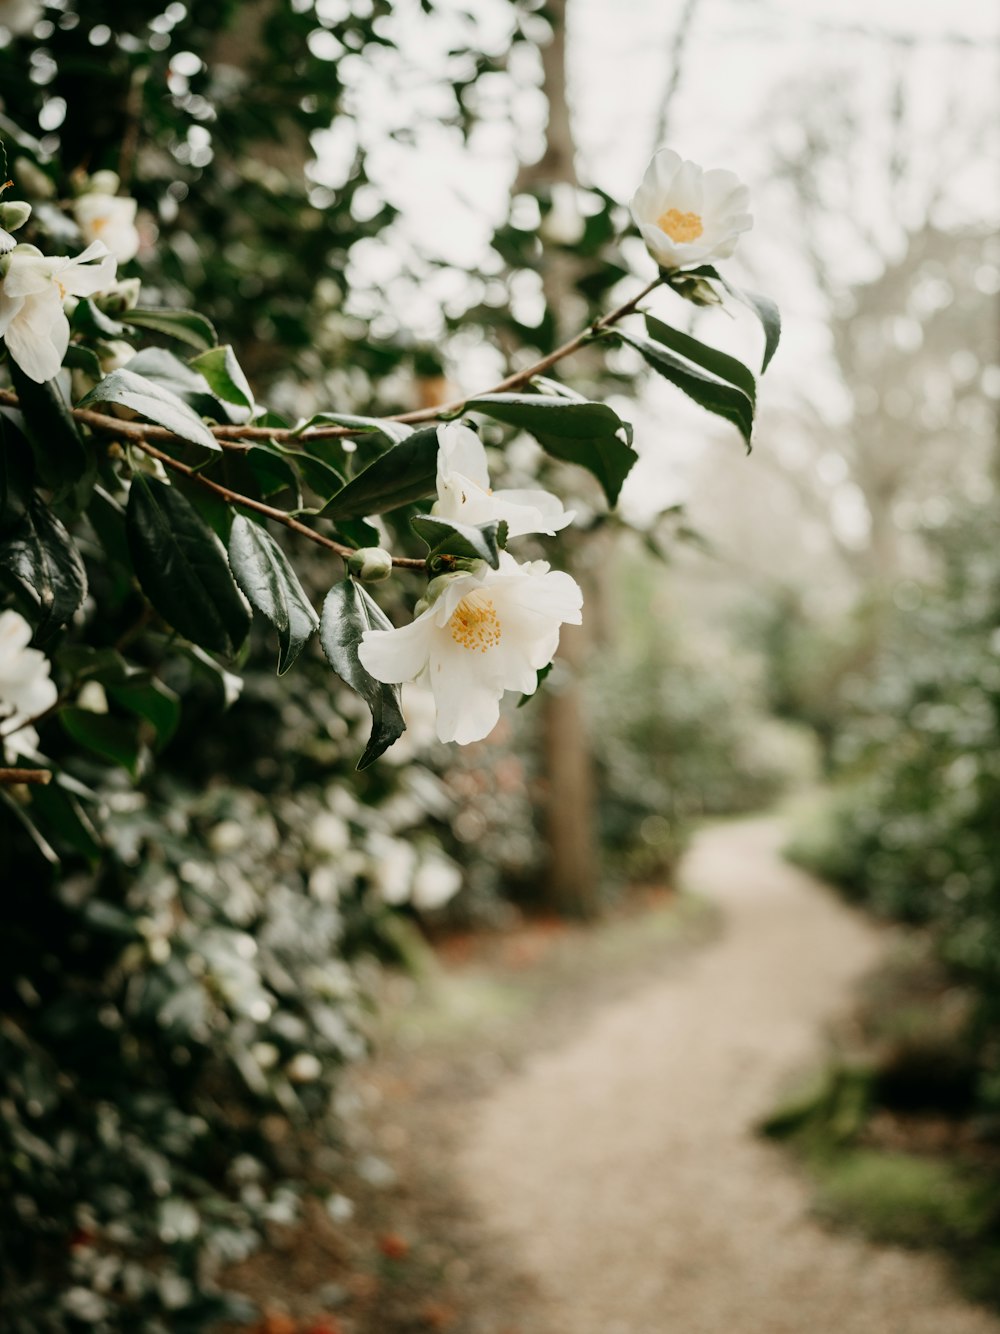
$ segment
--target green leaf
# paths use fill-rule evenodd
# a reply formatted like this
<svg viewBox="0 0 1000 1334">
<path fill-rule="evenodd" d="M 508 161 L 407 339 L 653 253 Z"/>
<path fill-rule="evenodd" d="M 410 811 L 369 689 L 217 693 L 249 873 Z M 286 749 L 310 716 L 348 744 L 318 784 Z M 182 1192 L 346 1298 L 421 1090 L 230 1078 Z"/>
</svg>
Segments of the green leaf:
<svg viewBox="0 0 1000 1334">
<path fill-rule="evenodd" d="M 285 490 L 290 490 L 295 498 L 293 508 L 297 508 L 301 502 L 299 479 L 294 467 L 284 456 L 279 447 L 264 442 L 250 446 L 244 455 L 244 460 L 256 483 L 262 499 L 266 499 Z M 287 451 L 293 457 L 295 451 Z"/>
<path fill-rule="evenodd" d="M 334 585 L 325 599 L 320 624 L 320 637 L 324 652 L 338 675 L 364 699 L 372 715 L 372 729 L 367 746 L 357 766 L 359 770 L 366 768 L 403 734 L 405 726 L 400 705 L 399 687 L 377 681 L 367 673 L 359 661 L 357 648 L 365 631 L 369 629 L 389 630 L 393 628 L 390 621 L 363 588 L 348 577 L 343 583 Z"/>
<path fill-rule="evenodd" d="M 324 412 L 316 414 L 296 427 L 295 435 L 299 436 L 313 427 L 328 425 L 349 427 L 352 433 L 376 435 L 380 437 L 390 446 L 399 443 L 414 433 L 412 427 L 404 423 L 383 419 L 356 415 Z"/>
<path fill-rule="evenodd" d="M 138 722 L 73 707 L 61 709 L 58 715 L 63 728 L 75 742 L 105 760 L 125 768 L 135 777 L 139 775 L 141 747 Z"/>
<path fill-rule="evenodd" d="M 203 352 L 215 347 L 218 341 L 214 328 L 205 317 L 193 311 L 184 309 L 155 309 L 133 308 L 123 313 L 120 318 L 126 324 L 164 334 L 184 342 Z"/>
<path fill-rule="evenodd" d="M 225 403 L 212 392 L 206 379 L 185 362 L 163 347 L 148 347 L 137 353 L 128 363 L 125 369 L 142 376 L 172 393 L 183 402 L 199 417 L 225 422 L 245 419 L 246 413 Z"/>
<path fill-rule="evenodd" d="M 190 366 L 203 376 L 213 393 L 226 402 L 248 410 L 252 412 L 255 405 L 252 390 L 231 346 L 227 345 L 212 349 L 191 360 Z"/>
<path fill-rule="evenodd" d="M 139 474 L 132 481 L 126 517 L 129 547 L 139 584 L 156 611 L 182 635 L 210 651 L 233 655 L 246 639 L 250 626 L 250 614 L 233 580 L 222 544 L 181 493 L 165 482 Z"/>
<path fill-rule="evenodd" d="M 325 502 L 344 489 L 345 480 L 340 472 L 323 459 L 297 449 L 288 449 L 275 442 L 271 442 L 271 448 L 295 467 L 308 487 Z"/>
<path fill-rule="evenodd" d="M 23 519 L 31 499 L 34 468 L 32 453 L 24 431 L 23 416 L 15 409 L 0 405 L 0 533 L 4 533 Z"/>
<path fill-rule="evenodd" d="M 411 521 L 411 526 L 428 546 L 428 562 L 437 556 L 448 555 L 466 559 L 484 560 L 494 569 L 499 567 L 499 552 L 505 544 L 506 534 L 506 525 L 504 521 L 494 521 L 478 526 L 470 525 L 428 514 L 415 516 Z"/>
<path fill-rule="evenodd" d="M 25 433 L 31 445 L 39 479 L 44 486 L 53 492 L 56 501 L 72 498 L 75 508 L 81 508 L 89 496 L 96 470 L 96 459 L 84 443 L 56 381 L 39 384 L 27 377 L 15 363 L 11 362 L 10 371 L 13 384 L 18 396 Z"/>
<path fill-rule="evenodd" d="M 37 607 L 41 616 L 35 635 L 41 642 L 74 614 L 86 595 L 87 581 L 83 564 L 69 533 L 46 505 L 33 495 L 23 515 L 0 539 L 0 573 L 19 586 Z"/>
<path fill-rule="evenodd" d="M 102 853 L 100 835 L 75 794 L 66 787 L 62 776 L 57 774 L 50 784 L 32 789 L 30 804 L 32 813 L 52 841 L 81 855 L 91 862 L 96 861 Z"/>
<path fill-rule="evenodd" d="M 131 558 L 128 550 L 125 527 L 125 511 L 121 504 L 101 487 L 96 485 L 87 510 L 87 517 L 108 557 L 113 561 L 131 571 Z"/>
<path fill-rule="evenodd" d="M 651 338 L 698 365 L 710 373 L 742 390 L 755 406 L 757 386 L 753 373 L 739 360 L 725 353 L 715 349 L 647 314 L 645 318 L 647 331 Z"/>
<path fill-rule="evenodd" d="M 108 684 L 106 690 L 108 698 L 119 706 L 150 724 L 156 737 L 155 750 L 160 751 L 167 745 L 175 733 L 180 720 L 181 708 L 179 698 L 176 693 L 161 682 L 151 678 Z"/>
<path fill-rule="evenodd" d="M 349 482 L 324 507 L 321 514 L 335 520 L 362 519 L 371 514 L 378 514 L 424 498 L 435 492 L 438 444 L 436 428 L 428 428 L 414 433 L 381 455 Z"/>
<path fill-rule="evenodd" d="M 318 618 L 284 552 L 264 528 L 239 515 L 234 518 L 229 541 L 229 562 L 238 584 L 253 606 L 270 620 L 278 632 L 279 644 L 278 675 L 283 674 L 291 666 L 318 625 Z"/>
<path fill-rule="evenodd" d="M 612 334 L 639 351 L 646 362 L 663 377 L 680 389 L 703 408 L 730 421 L 738 427 L 748 447 L 750 447 L 754 413 L 753 403 L 744 391 L 722 380 L 678 356 L 661 344 L 617 328 Z"/>
<path fill-rule="evenodd" d="M 131 666 L 118 650 L 108 647 L 96 648 L 89 645 L 68 645 L 60 650 L 60 664 L 76 682 L 95 680 L 103 684 L 123 684 L 131 677 L 141 673 L 141 669 Z"/>
<path fill-rule="evenodd" d="M 90 378 L 96 381 L 100 380 L 103 374 L 97 354 L 92 349 L 81 344 L 71 343 L 64 358 L 63 365 L 71 369 L 78 369 L 82 371 Z"/>
<path fill-rule="evenodd" d="M 535 437 L 547 452 L 555 457 L 587 468 L 599 481 L 611 506 L 616 503 L 623 483 L 638 456 L 631 447 L 631 428 L 608 405 L 587 401 L 579 401 L 546 395 L 518 394 L 489 394 L 468 400 L 462 409 L 474 409 L 504 423 L 527 431 Z"/>
<path fill-rule="evenodd" d="M 80 401 L 80 406 L 91 406 L 97 404 L 117 404 L 130 409 L 144 420 L 163 427 L 180 438 L 214 451 L 220 451 L 221 447 L 199 416 L 172 391 L 131 370 L 120 369 L 113 372 Z"/>
<path fill-rule="evenodd" d="M 732 297 L 748 307 L 756 316 L 761 324 L 765 338 L 765 347 L 762 360 L 761 373 L 765 372 L 778 347 L 781 331 L 780 311 L 776 304 L 769 298 L 760 294 L 738 288 L 709 264 L 690 271 L 694 274 L 712 278 L 719 282 Z"/>
<path fill-rule="evenodd" d="M 71 322 L 72 329 L 89 337 L 108 339 L 120 339 L 125 331 L 122 324 L 106 315 L 88 298 L 81 298 L 74 311 Z"/>
</svg>

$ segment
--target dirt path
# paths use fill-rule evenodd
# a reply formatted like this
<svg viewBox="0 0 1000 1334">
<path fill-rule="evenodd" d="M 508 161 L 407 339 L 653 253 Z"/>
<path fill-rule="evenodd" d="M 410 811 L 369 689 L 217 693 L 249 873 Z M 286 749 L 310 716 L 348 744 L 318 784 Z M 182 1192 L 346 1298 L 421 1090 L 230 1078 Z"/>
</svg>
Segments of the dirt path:
<svg viewBox="0 0 1000 1334">
<path fill-rule="evenodd" d="M 879 957 L 879 937 L 872 927 L 778 857 L 780 826 L 764 820 L 717 827 L 701 835 L 684 865 L 685 886 L 711 899 L 723 914 L 720 938 L 663 977 L 603 1009 L 562 1048 L 538 1052 L 478 1105 L 458 1154 L 459 1182 L 489 1227 L 502 1238 L 509 1261 L 536 1281 L 554 1334 L 1000 1334 L 1000 1320 L 961 1301 L 950 1288 L 939 1260 L 826 1232 L 809 1216 L 810 1193 L 783 1151 L 756 1138 L 752 1126 L 769 1109 L 787 1076 L 817 1054 L 824 1024 L 846 1002 L 852 983 Z"/>
</svg>

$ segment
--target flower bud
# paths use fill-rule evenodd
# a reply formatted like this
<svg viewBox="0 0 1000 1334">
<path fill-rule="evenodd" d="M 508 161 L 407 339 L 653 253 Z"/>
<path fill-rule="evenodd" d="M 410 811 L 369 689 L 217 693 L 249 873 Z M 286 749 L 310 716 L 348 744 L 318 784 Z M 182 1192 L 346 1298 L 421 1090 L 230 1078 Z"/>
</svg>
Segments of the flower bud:
<svg viewBox="0 0 1000 1334">
<path fill-rule="evenodd" d="M 115 196 L 120 188 L 121 183 L 118 174 L 111 170 L 100 170 L 91 176 L 87 182 L 83 192 Z"/>
<path fill-rule="evenodd" d="M 380 547 L 370 547 L 357 550 L 346 559 L 349 572 L 361 581 L 367 583 L 381 582 L 389 578 L 392 572 L 392 559 L 389 552 Z"/>
<path fill-rule="evenodd" d="M 142 281 L 138 278 L 121 279 L 105 292 L 98 295 L 96 303 L 102 312 L 113 317 L 119 316 L 138 305 Z"/>
<path fill-rule="evenodd" d="M 675 275 L 670 278 L 670 287 L 680 296 L 698 306 L 705 307 L 722 304 L 722 298 L 705 278 L 682 275 Z"/>
<path fill-rule="evenodd" d="M 16 200 L 0 203 L 0 228 L 13 232 L 19 229 L 28 219 L 31 213 L 31 205 L 24 201 Z"/>
</svg>

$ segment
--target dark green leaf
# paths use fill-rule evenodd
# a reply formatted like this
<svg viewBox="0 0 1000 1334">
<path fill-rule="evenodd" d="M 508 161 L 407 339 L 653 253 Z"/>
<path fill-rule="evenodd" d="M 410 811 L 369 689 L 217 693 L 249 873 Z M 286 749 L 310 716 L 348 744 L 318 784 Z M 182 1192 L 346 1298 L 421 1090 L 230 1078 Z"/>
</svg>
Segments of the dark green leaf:
<svg viewBox="0 0 1000 1334">
<path fill-rule="evenodd" d="M 212 349 L 193 359 L 189 364 L 204 377 L 213 393 L 226 402 L 253 412 L 254 398 L 251 388 L 231 346 L 227 345 Z"/>
<path fill-rule="evenodd" d="M 31 501 L 34 466 L 31 450 L 25 435 L 23 417 L 16 409 L 0 405 L 0 533 L 4 533 L 22 520 Z"/>
<path fill-rule="evenodd" d="M 342 491 L 345 484 L 344 476 L 324 460 L 297 449 L 289 449 L 273 442 L 271 448 L 279 455 L 293 464 L 309 488 L 313 491 L 325 502 Z"/>
<path fill-rule="evenodd" d="M 168 335 L 195 347 L 200 351 L 214 348 L 218 341 L 214 328 L 206 318 L 193 311 L 181 309 L 152 309 L 134 308 L 123 313 L 121 319 L 124 323 Z"/>
<path fill-rule="evenodd" d="M 506 533 L 498 531 L 506 526 L 501 522 L 494 521 L 478 526 L 470 525 L 428 514 L 415 516 L 411 521 L 411 526 L 428 546 L 428 561 L 439 555 L 449 555 L 467 559 L 485 560 L 493 569 L 499 568 L 499 553 Z"/>
<path fill-rule="evenodd" d="M 80 406 L 90 406 L 98 404 L 117 404 L 130 409 L 144 420 L 163 427 L 180 438 L 214 451 L 222 449 L 201 418 L 181 399 L 169 389 L 131 370 L 120 369 L 113 372 L 81 400 Z"/>
<path fill-rule="evenodd" d="M 64 358 L 64 365 L 71 369 L 78 369 L 84 372 L 87 376 L 95 381 L 99 381 L 103 374 L 97 354 L 90 348 L 80 344 L 71 343 Z"/>
<path fill-rule="evenodd" d="M 95 680 L 103 684 L 122 684 L 142 670 L 130 665 L 118 650 L 111 648 L 95 648 L 88 645 L 68 645 L 60 651 L 60 664 L 76 682 Z"/>
<path fill-rule="evenodd" d="M 338 492 L 321 512 L 334 520 L 364 518 L 369 515 L 381 513 L 424 498 L 435 491 L 438 444 L 436 428 L 428 428 L 414 433 L 381 455 Z"/>
<path fill-rule="evenodd" d="M 109 557 L 120 565 L 131 569 L 131 561 L 127 543 L 125 528 L 125 511 L 121 504 L 98 485 L 94 490 L 87 512 L 87 516 L 102 546 Z"/>
<path fill-rule="evenodd" d="M 222 544 L 183 495 L 172 486 L 140 474 L 134 478 L 130 492 L 126 521 L 129 546 L 139 583 L 154 608 L 173 627 L 192 642 L 213 651 L 233 655 L 244 641 L 251 626 L 249 612 L 234 582 Z"/>
<path fill-rule="evenodd" d="M 651 338 L 698 365 L 710 373 L 742 390 L 754 405 L 756 401 L 756 380 L 752 372 L 739 360 L 725 353 L 715 349 L 647 314 L 645 318 L 647 331 Z"/>
<path fill-rule="evenodd" d="M 145 720 L 151 725 L 156 737 L 155 751 L 162 750 L 172 738 L 180 721 L 180 701 L 176 693 L 160 682 L 151 678 L 144 680 L 135 680 L 107 685 L 107 694 L 109 699 L 127 711 Z"/>
<path fill-rule="evenodd" d="M 293 508 L 297 508 L 301 500 L 298 474 L 290 462 L 285 458 L 277 446 L 262 443 L 252 445 L 244 455 L 244 459 L 256 482 L 262 499 L 267 499 L 283 490 L 290 490 L 295 498 Z M 292 456 L 294 451 L 287 451 Z"/>
<path fill-rule="evenodd" d="M 87 588 L 86 572 L 75 546 L 67 531 L 46 505 L 33 496 L 21 519 L 0 540 L 0 573 L 21 587 L 41 613 L 36 635 L 42 641 L 73 615 L 84 599 Z"/>
<path fill-rule="evenodd" d="M 393 628 L 387 617 L 359 584 L 350 578 L 332 587 L 324 603 L 320 625 L 320 638 L 325 653 L 338 675 L 364 699 L 372 714 L 372 729 L 366 749 L 358 764 L 358 769 L 366 768 L 397 740 L 405 729 L 400 703 L 399 687 L 377 681 L 366 672 L 359 660 L 357 650 L 364 632 L 370 629 L 388 630 Z"/>
<path fill-rule="evenodd" d="M 554 457 L 583 466 L 593 473 L 601 484 L 610 505 L 616 504 L 623 483 L 638 456 L 631 447 L 631 428 L 608 405 L 545 395 L 519 394 L 491 394 L 469 399 L 463 408 L 477 410 L 501 422 L 528 431 Z"/>
<path fill-rule="evenodd" d="M 124 334 L 124 326 L 104 313 L 89 298 L 81 298 L 78 303 L 72 317 L 71 325 L 73 330 L 89 337 L 108 339 L 118 339 Z"/>
<path fill-rule="evenodd" d="M 86 447 L 56 381 L 39 384 L 29 378 L 12 361 L 10 371 L 21 409 L 24 430 L 33 450 L 37 472 L 41 484 L 53 492 L 56 501 L 72 497 L 77 508 L 81 507 L 89 495 L 96 469 L 95 457 Z"/>
<path fill-rule="evenodd" d="M 246 419 L 246 413 L 230 406 L 212 392 L 206 378 L 165 348 L 151 347 L 138 352 L 128 363 L 126 369 L 144 377 L 172 393 L 189 407 L 199 417 L 224 422 Z"/>
<path fill-rule="evenodd" d="M 730 421 L 738 427 L 749 449 L 754 415 L 753 404 L 745 392 L 677 356 L 660 343 L 616 328 L 614 335 L 640 352 L 646 362 L 663 377 L 679 388 L 703 408 Z"/>
<path fill-rule="evenodd" d="M 138 776 L 140 754 L 142 749 L 137 722 L 73 707 L 61 709 L 58 716 L 65 730 L 74 741 L 104 759 L 127 769 L 134 777 Z"/>
<path fill-rule="evenodd" d="M 239 515 L 234 518 L 229 541 L 229 561 L 237 582 L 253 606 L 270 620 L 278 632 L 279 646 L 278 675 L 283 674 L 293 663 L 318 625 L 318 618 L 284 552 L 264 528 Z"/>
<path fill-rule="evenodd" d="M 780 311 L 776 304 L 769 298 L 760 294 L 740 289 L 723 276 L 711 265 L 705 265 L 690 272 L 715 279 L 724 287 L 729 294 L 746 306 L 756 315 L 763 329 L 765 338 L 765 348 L 762 360 L 761 374 L 766 370 L 779 344 L 781 329 Z"/>
<path fill-rule="evenodd" d="M 41 857 L 51 866 L 57 866 L 60 860 L 59 856 L 28 814 L 28 810 L 10 796 L 3 786 L 0 786 L 0 804 L 5 805 L 11 816 L 20 823 Z"/>
<path fill-rule="evenodd" d="M 52 783 L 32 789 L 31 804 L 32 814 L 51 841 L 81 855 L 91 862 L 96 861 L 101 855 L 100 835 L 79 800 L 63 783 L 61 776 L 57 775 Z"/>
</svg>

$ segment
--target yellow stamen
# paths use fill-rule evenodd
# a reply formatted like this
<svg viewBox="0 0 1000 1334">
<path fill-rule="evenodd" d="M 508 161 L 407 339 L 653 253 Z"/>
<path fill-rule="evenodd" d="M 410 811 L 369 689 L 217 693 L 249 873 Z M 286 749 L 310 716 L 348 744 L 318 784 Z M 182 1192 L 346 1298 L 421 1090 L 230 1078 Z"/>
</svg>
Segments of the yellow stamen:
<svg viewBox="0 0 1000 1334">
<path fill-rule="evenodd" d="M 701 217 L 693 212 L 682 213 L 677 208 L 670 208 L 657 219 L 657 226 L 676 242 L 683 243 L 694 241 L 702 235 L 704 230 Z"/>
<path fill-rule="evenodd" d="M 467 649 L 484 653 L 498 645 L 501 637 L 501 626 L 493 601 L 483 589 L 475 589 L 462 599 L 451 616 L 448 625 L 454 642 Z"/>
<path fill-rule="evenodd" d="M 67 291 L 65 287 L 58 279 L 54 279 L 55 284 L 59 292 L 61 300 L 65 301 L 67 298 Z"/>
</svg>

